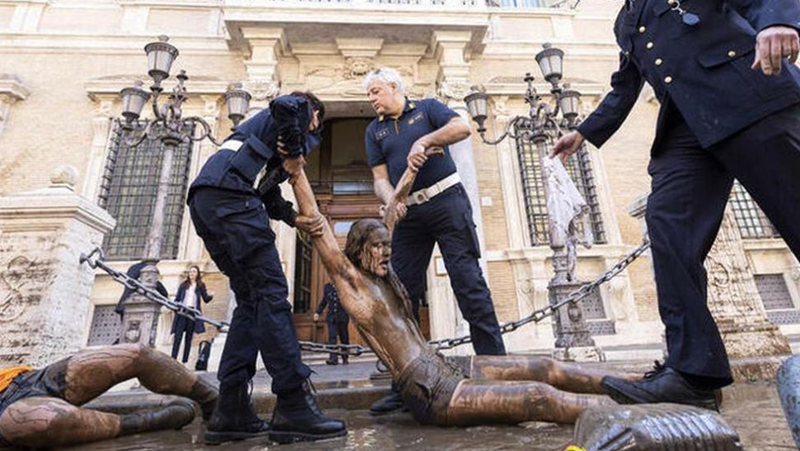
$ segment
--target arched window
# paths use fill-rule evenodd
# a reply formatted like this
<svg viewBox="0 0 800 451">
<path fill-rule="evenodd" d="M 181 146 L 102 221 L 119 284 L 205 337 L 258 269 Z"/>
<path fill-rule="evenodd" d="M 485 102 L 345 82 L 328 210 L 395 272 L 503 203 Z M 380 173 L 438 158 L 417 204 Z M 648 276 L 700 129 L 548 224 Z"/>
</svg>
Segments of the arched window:
<svg viewBox="0 0 800 451">
<path fill-rule="evenodd" d="M 117 221 L 114 230 L 105 238 L 103 248 L 107 258 L 111 260 L 137 260 L 143 257 L 153 216 L 163 155 L 161 141 L 148 139 L 135 147 L 128 146 L 124 141 L 125 131 L 118 125 L 113 132 L 98 200 L 99 205 L 107 210 Z M 175 259 L 177 255 L 188 182 L 191 156 L 191 143 L 182 143 L 176 148 L 173 159 L 172 176 L 167 199 L 164 224 L 164 238 L 161 259 Z M 144 127 L 145 123 L 138 123 L 136 133 Z M 155 125 L 152 131 L 157 132 Z"/>
</svg>

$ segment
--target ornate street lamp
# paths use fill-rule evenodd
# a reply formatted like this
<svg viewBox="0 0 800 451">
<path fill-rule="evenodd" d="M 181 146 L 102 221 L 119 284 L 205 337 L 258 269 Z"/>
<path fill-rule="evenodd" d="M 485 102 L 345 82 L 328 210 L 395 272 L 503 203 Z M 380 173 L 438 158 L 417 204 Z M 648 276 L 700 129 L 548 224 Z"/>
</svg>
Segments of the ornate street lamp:
<svg viewBox="0 0 800 451">
<path fill-rule="evenodd" d="M 464 99 L 471 117 L 477 124 L 477 130 L 484 143 L 495 146 L 509 136 L 515 140 L 525 140 L 531 142 L 537 150 L 543 173 L 542 178 L 548 205 L 553 205 L 551 197 L 559 194 L 548 189 L 548 175 L 544 163 L 553 141 L 562 135 L 562 130 L 574 128 L 579 121 L 578 114 L 581 93 L 562 85 L 564 52 L 546 43 L 543 49 L 535 58 L 545 79 L 553 86 L 550 91 L 555 105 L 541 99 L 534 86 L 534 77 L 528 72 L 524 78 L 527 88 L 523 98 L 529 107 L 528 115 L 511 118 L 502 135 L 495 139 L 486 138 L 485 122 L 488 116 L 488 94 L 475 88 Z M 589 351 L 583 354 L 583 358 L 592 359 L 600 355 L 590 334 L 583 314 L 583 310 L 579 304 L 569 304 L 568 308 L 559 310 L 555 317 L 555 327 L 557 355 L 569 359 L 576 357 L 575 348 L 582 348 Z M 554 214 L 549 214 L 548 221 L 550 247 L 554 253 L 553 259 L 554 275 L 548 286 L 550 304 L 557 304 L 580 285 L 576 280 L 574 268 L 575 255 L 574 246 L 570 246 L 558 237 Z"/>
<path fill-rule="evenodd" d="M 166 101 L 159 105 L 159 98 L 163 91 L 162 82 L 169 78 L 172 66 L 179 53 L 178 49 L 169 43 L 168 37 L 160 36 L 158 41 L 146 45 L 144 49 L 147 55 L 148 75 L 154 80 L 149 93 L 142 88 L 143 82 L 137 81 L 133 86 L 121 90 L 123 121 L 118 121 L 125 132 L 124 144 L 135 148 L 147 139 L 160 141 L 162 145 L 162 159 L 153 215 L 143 258 L 148 264 L 142 269 L 140 279 L 147 288 L 155 289 L 158 278 L 157 263 L 160 259 L 164 236 L 164 223 L 174 155 L 177 145 L 208 139 L 219 147 L 219 142 L 213 135 L 211 127 L 202 117 L 182 117 L 182 105 L 188 98 L 185 83 L 189 78 L 182 69 L 176 77 L 178 81 Z M 142 295 L 135 294 L 126 302 L 120 342 L 138 342 L 154 346 L 160 305 L 151 302 Z M 236 128 L 249 109 L 250 95 L 238 84 L 230 87 L 225 96 L 230 118 Z M 140 117 L 146 103 L 152 99 L 152 119 L 147 119 L 143 132 L 134 124 Z M 201 128 L 201 134 L 194 133 L 197 127 Z"/>
</svg>

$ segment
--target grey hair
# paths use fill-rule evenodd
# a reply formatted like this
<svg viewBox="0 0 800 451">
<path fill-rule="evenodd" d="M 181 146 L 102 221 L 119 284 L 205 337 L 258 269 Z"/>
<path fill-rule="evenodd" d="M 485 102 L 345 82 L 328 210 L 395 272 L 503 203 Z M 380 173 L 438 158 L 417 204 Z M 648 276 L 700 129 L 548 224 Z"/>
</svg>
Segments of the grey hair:
<svg viewBox="0 0 800 451">
<path fill-rule="evenodd" d="M 395 69 L 384 67 L 368 72 L 363 81 L 363 85 L 364 89 L 369 89 L 369 86 L 374 82 L 380 82 L 388 85 L 392 83 L 396 85 L 399 92 L 404 92 L 402 80 L 399 74 Z"/>
</svg>

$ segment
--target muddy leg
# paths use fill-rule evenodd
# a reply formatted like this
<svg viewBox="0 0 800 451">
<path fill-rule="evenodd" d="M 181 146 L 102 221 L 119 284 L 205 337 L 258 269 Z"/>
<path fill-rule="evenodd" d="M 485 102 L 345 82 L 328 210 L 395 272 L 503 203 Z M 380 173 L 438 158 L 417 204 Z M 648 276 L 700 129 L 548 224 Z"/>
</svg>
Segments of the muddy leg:
<svg viewBox="0 0 800 451">
<path fill-rule="evenodd" d="M 542 421 L 560 423 L 574 423 L 582 412 L 590 407 L 606 405 L 617 405 L 607 397 L 569 393 L 540 382 L 515 382 L 478 380 L 472 379 L 461 382 L 458 386 L 448 407 L 448 420 L 451 426 L 465 426 L 494 423 L 513 424 L 529 421 Z"/>
<path fill-rule="evenodd" d="M 16 402 L 6 409 L 0 419 L 0 434 L 13 445 L 23 447 L 40 448 L 44 447 L 49 448 L 92 442 L 135 433 L 167 429 L 177 429 L 191 422 L 194 417 L 194 411 L 190 401 L 182 400 L 161 408 L 146 412 L 122 415 L 107 413 L 76 407 L 60 399 L 48 397 L 33 397 Z"/>
<path fill-rule="evenodd" d="M 204 414 L 207 418 L 213 408 L 218 392 L 214 386 L 200 378 L 182 365 L 168 356 L 145 346 L 134 344 L 126 344 L 82 352 L 70 358 L 66 366 L 66 386 L 64 392 L 65 399 L 74 405 L 81 405 L 95 398 L 116 384 L 132 378 L 138 378 L 143 386 L 156 393 L 177 395 L 187 397 L 196 401 L 201 405 Z"/>
<path fill-rule="evenodd" d="M 559 389 L 575 393 L 582 393 L 605 394 L 600 385 L 602 378 L 606 376 L 612 376 L 629 380 L 638 380 L 642 377 L 637 374 L 624 373 L 597 369 L 582 365 L 563 363 L 547 357 L 523 356 L 475 356 L 472 361 L 470 378 L 475 379 L 481 379 L 515 381 L 534 381 L 543 382 Z"/>
</svg>

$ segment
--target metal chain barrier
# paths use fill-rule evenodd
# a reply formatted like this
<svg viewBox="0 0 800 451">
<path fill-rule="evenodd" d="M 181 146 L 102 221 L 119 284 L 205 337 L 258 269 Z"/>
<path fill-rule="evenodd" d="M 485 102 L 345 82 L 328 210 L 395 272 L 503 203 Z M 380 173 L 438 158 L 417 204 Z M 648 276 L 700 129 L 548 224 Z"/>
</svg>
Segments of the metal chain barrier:
<svg viewBox="0 0 800 451">
<path fill-rule="evenodd" d="M 650 248 L 650 240 L 646 240 L 626 256 L 592 282 L 584 285 L 572 292 L 559 302 L 534 311 L 529 315 L 516 321 L 506 323 L 501 325 L 501 334 L 510 333 L 531 322 L 538 323 L 553 315 L 562 307 L 571 303 L 577 303 L 593 293 L 604 283 L 612 279 L 624 270 L 640 256 Z M 145 287 L 137 280 L 131 278 L 124 273 L 117 271 L 103 263 L 103 255 L 101 249 L 97 248 L 89 256 L 81 255 L 81 263 L 87 262 L 93 269 L 99 267 L 111 275 L 115 281 L 119 282 L 145 297 L 166 307 L 178 314 L 197 321 L 203 321 L 216 327 L 221 331 L 227 331 L 228 323 L 211 320 L 203 316 L 199 311 L 174 303 L 156 292 Z M 316 353 L 328 353 L 346 356 L 359 356 L 373 352 L 370 348 L 359 345 L 333 345 L 304 341 L 299 341 L 301 351 Z M 454 348 L 472 342 L 470 335 L 460 337 L 430 341 L 429 345 L 440 351 Z M 91 259 L 94 254 L 100 254 L 96 260 Z"/>
<path fill-rule="evenodd" d="M 223 321 L 216 321 L 203 316 L 199 310 L 180 304 L 174 302 L 155 291 L 144 286 L 139 280 L 132 278 L 125 273 L 114 269 L 106 264 L 102 250 L 98 246 L 88 255 L 82 253 L 79 260 L 81 264 L 85 263 L 94 269 L 99 268 L 111 275 L 113 279 L 138 294 L 142 295 L 149 300 L 163 306 L 179 315 L 186 317 L 194 321 L 200 321 L 212 325 L 222 332 L 226 332 L 230 324 Z"/>
</svg>

